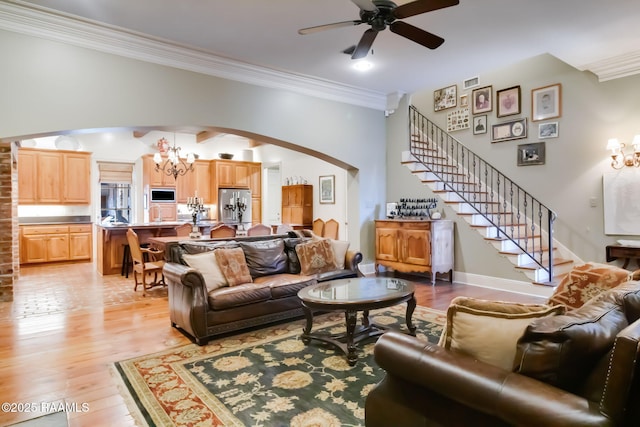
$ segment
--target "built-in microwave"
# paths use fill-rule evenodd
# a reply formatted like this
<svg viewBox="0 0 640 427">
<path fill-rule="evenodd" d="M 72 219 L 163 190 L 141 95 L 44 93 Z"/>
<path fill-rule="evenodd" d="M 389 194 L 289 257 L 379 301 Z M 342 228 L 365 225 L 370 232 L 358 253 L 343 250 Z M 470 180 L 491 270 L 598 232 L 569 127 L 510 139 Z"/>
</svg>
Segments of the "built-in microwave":
<svg viewBox="0 0 640 427">
<path fill-rule="evenodd" d="M 176 203 L 176 190 L 173 188 L 150 188 L 150 199 L 151 203 Z"/>
</svg>

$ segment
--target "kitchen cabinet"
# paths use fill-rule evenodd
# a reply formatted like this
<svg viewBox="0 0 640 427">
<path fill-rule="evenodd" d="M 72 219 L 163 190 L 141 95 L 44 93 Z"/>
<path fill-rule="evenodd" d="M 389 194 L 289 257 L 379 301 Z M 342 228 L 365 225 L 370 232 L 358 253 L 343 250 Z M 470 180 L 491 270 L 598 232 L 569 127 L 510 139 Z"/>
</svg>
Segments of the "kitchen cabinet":
<svg viewBox="0 0 640 427">
<path fill-rule="evenodd" d="M 254 167 L 260 167 L 260 163 L 216 160 L 214 162 L 213 160 L 215 173 L 216 183 L 218 188 L 250 188 L 251 184 L 251 171 L 256 169 Z"/>
<path fill-rule="evenodd" d="M 143 185 L 151 187 L 176 187 L 176 180 L 172 175 L 168 175 L 162 170 L 156 172 L 156 165 L 153 159 L 153 155 L 145 155 L 143 158 Z M 161 166 L 166 162 L 167 157 L 163 155 Z"/>
<path fill-rule="evenodd" d="M 149 208 L 149 220 L 154 222 L 163 221 L 177 221 L 177 207 L 176 203 L 150 203 Z"/>
<path fill-rule="evenodd" d="M 91 168 L 90 155 L 87 153 L 67 153 L 63 155 L 63 162 L 64 166 L 63 173 L 63 203 L 74 204 L 90 204 L 91 200 L 91 188 L 90 190 L 91 181 L 89 178 L 91 175 Z"/>
<path fill-rule="evenodd" d="M 60 150 L 45 150 L 21 148 L 18 153 L 18 198 L 20 204 L 91 204 L 90 184 L 91 180 L 91 153 Z"/>
<path fill-rule="evenodd" d="M 207 204 L 211 203 L 211 185 L 212 187 L 210 168 L 210 162 L 203 160 L 195 160 L 193 172 L 189 172 L 183 176 L 180 176 L 176 183 L 177 199 L 178 203 L 187 203 L 187 199 L 196 195 L 203 199 L 203 203 Z"/>
<path fill-rule="evenodd" d="M 91 260 L 92 254 L 92 233 L 91 224 L 75 224 L 71 225 L 32 225 L 20 227 L 20 260 L 22 264 L 85 260 Z"/>
<path fill-rule="evenodd" d="M 427 221 L 417 220 L 375 220 L 375 268 L 377 273 L 380 265 L 402 272 L 430 272 L 434 284 L 436 273 L 448 273 L 451 282 L 454 263 L 453 238 L 453 222 L 448 220 Z"/>
<path fill-rule="evenodd" d="M 311 228 L 313 219 L 313 185 L 301 184 L 299 185 L 282 186 L 282 223 L 294 226 L 302 226 L 305 228 Z"/>
</svg>

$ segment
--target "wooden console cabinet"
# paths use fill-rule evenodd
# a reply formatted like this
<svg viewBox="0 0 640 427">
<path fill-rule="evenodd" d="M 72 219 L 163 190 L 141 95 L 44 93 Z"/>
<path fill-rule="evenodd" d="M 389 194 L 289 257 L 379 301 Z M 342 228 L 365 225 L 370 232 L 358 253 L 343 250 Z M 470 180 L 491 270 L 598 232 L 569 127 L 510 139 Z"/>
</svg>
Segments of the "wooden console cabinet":
<svg viewBox="0 0 640 427">
<path fill-rule="evenodd" d="M 375 268 L 377 273 L 380 265 L 401 272 L 431 272 L 432 283 L 435 284 L 436 273 L 448 273 L 451 282 L 454 264 L 453 237 L 453 221 L 445 220 L 430 221 L 412 220 L 375 220 L 375 235 L 376 251 Z"/>
<path fill-rule="evenodd" d="M 304 184 L 298 185 L 282 186 L 282 223 L 290 225 L 293 227 L 311 228 L 313 224 L 313 189 L 312 185 Z"/>
</svg>

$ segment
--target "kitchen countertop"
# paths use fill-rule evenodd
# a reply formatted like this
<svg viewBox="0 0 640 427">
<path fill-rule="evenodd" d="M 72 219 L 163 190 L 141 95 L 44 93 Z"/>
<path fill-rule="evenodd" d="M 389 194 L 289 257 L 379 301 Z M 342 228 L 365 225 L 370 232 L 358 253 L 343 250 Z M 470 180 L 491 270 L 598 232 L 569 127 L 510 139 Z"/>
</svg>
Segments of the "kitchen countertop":
<svg viewBox="0 0 640 427">
<path fill-rule="evenodd" d="M 118 223 L 100 224 L 96 224 L 97 226 L 107 230 L 116 229 L 139 228 L 174 228 L 182 225 L 186 223 L 186 221 L 165 221 L 161 222 L 157 222 L 135 223 Z"/>
<path fill-rule="evenodd" d="M 72 216 L 30 217 L 19 217 L 19 225 L 48 225 L 71 224 L 92 224 L 91 217 L 88 215 L 82 215 L 80 216 Z"/>
</svg>

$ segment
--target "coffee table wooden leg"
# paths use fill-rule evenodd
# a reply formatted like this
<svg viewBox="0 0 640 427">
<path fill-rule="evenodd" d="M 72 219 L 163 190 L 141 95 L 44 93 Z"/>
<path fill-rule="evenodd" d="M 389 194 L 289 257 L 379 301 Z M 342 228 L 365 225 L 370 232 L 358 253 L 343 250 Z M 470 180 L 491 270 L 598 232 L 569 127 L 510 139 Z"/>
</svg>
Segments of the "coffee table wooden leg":
<svg viewBox="0 0 640 427">
<path fill-rule="evenodd" d="M 310 308 L 307 307 L 303 305 L 303 309 L 305 316 L 306 320 L 306 324 L 304 328 L 303 329 L 303 337 L 307 336 L 311 333 L 313 321 L 313 314 Z"/>
<path fill-rule="evenodd" d="M 406 323 L 409 330 L 410 334 L 415 336 L 416 328 L 413 324 L 412 321 L 412 316 L 416 306 L 416 300 L 414 295 L 412 295 L 410 299 L 407 302 L 406 319 Z"/>
<path fill-rule="evenodd" d="M 368 328 L 370 325 L 369 311 L 368 310 L 364 310 L 362 316 L 362 323 L 365 328 Z"/>
<path fill-rule="evenodd" d="M 354 343 L 354 333 L 356 328 L 357 320 L 357 311 L 351 311 L 349 310 L 345 312 L 346 322 L 346 335 L 347 355 L 347 359 L 349 366 L 354 366 L 357 360 L 356 347 Z"/>
</svg>

